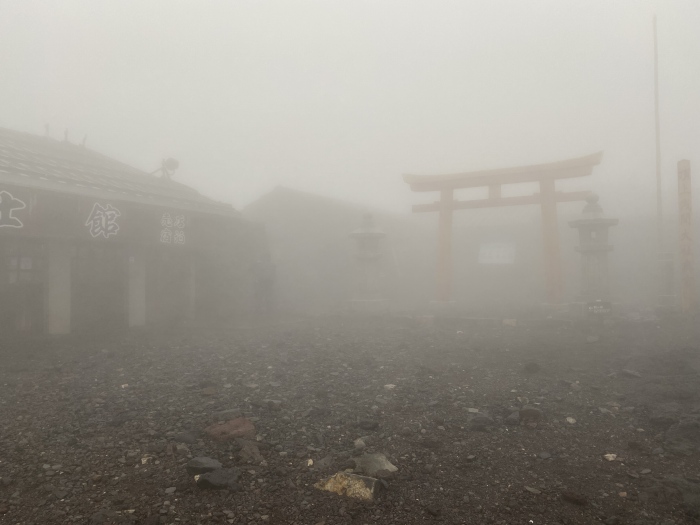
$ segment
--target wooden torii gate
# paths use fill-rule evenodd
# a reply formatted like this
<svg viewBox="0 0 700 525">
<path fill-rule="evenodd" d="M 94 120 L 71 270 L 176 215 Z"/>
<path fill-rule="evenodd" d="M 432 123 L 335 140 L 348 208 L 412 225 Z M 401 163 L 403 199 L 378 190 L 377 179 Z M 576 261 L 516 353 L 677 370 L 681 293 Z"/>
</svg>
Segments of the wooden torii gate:
<svg viewBox="0 0 700 525">
<path fill-rule="evenodd" d="M 546 275 L 547 299 L 552 304 L 559 304 L 563 297 L 563 278 L 559 243 L 557 217 L 557 203 L 585 200 L 592 193 L 587 191 L 560 192 L 555 189 L 555 180 L 591 175 L 593 168 L 602 161 L 602 151 L 588 156 L 545 164 L 444 175 L 403 175 L 404 181 L 409 184 L 412 191 L 421 192 L 440 191 L 440 200 L 430 204 L 413 205 L 413 212 L 439 212 L 439 243 L 437 273 L 437 301 L 451 301 L 452 281 L 452 215 L 454 210 L 532 204 L 539 204 L 541 208 L 544 257 Z M 501 185 L 538 181 L 540 192 L 529 196 L 501 197 Z M 486 199 L 460 201 L 454 200 L 454 190 L 481 187 L 487 186 L 489 193 Z"/>
</svg>

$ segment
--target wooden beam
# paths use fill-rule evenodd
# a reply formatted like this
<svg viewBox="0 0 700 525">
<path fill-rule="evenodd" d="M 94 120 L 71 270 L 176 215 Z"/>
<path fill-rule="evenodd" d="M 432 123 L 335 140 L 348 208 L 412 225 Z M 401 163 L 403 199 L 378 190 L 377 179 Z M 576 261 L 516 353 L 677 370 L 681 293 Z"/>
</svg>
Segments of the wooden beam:
<svg viewBox="0 0 700 525">
<path fill-rule="evenodd" d="M 421 175 L 407 174 L 403 175 L 404 181 L 410 185 L 412 191 L 440 191 L 444 189 L 453 189 L 489 186 L 496 184 L 507 184 L 580 177 L 590 175 L 594 166 L 600 164 L 602 157 L 602 151 L 588 156 L 545 164 L 490 170 L 483 170 L 471 172 L 442 175 Z"/>
<path fill-rule="evenodd" d="M 540 204 L 541 200 L 541 193 L 537 193 L 527 196 L 493 198 L 463 201 L 453 201 L 451 209 L 455 210 L 523 205 L 536 204 Z M 555 202 L 565 202 L 582 201 L 592 195 L 592 192 L 586 191 L 576 191 L 572 192 L 555 192 Z M 439 212 L 442 208 L 442 202 L 438 201 L 430 204 L 425 204 L 413 205 L 412 210 L 415 213 L 432 212 Z"/>
</svg>

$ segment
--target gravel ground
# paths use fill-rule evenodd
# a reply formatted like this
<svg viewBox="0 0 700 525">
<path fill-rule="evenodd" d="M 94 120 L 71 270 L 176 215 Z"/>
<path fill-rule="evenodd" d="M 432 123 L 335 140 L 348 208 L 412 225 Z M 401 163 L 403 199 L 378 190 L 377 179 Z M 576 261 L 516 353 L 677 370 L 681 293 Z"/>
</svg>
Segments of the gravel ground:
<svg viewBox="0 0 700 525">
<path fill-rule="evenodd" d="M 697 329 L 653 322 L 621 322 L 600 329 L 595 337 L 588 329 L 564 323 L 532 323 L 514 327 L 486 321 L 448 320 L 432 324 L 409 318 L 374 319 L 326 318 L 176 335 L 133 334 L 103 340 L 5 344 L 0 353 L 0 523 L 18 524 L 217 523 L 274 524 L 468 523 L 473 524 L 694 524 L 700 514 L 700 347 Z M 331 475 L 358 466 L 353 460 L 381 452 L 399 471 L 382 474 L 373 501 L 362 501 L 319 490 L 313 485 Z M 211 457 L 239 476 L 236 483 L 221 491 L 201 488 L 185 467 L 193 457 Z M 247 440 L 214 441 L 205 431 L 210 425 L 231 420 L 255 427 Z"/>
</svg>

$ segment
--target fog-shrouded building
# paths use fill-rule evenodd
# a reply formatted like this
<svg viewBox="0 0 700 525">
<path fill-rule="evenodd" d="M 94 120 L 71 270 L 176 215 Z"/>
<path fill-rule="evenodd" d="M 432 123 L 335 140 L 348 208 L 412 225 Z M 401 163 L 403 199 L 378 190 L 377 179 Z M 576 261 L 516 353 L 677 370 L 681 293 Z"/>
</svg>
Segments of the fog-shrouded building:
<svg viewBox="0 0 700 525">
<path fill-rule="evenodd" d="M 151 175 L 78 145 L 0 128 L 0 330 L 6 333 L 61 334 L 101 331 L 149 325 L 173 326 L 185 320 L 203 320 L 230 317 L 249 301 L 250 267 L 257 251 L 265 249 L 261 230 L 247 222 L 229 205 L 206 198 L 193 189 L 171 179 L 166 169 Z"/>
<path fill-rule="evenodd" d="M 278 186 L 242 211 L 246 217 L 263 225 L 277 269 L 277 300 L 282 309 L 323 313 L 347 310 L 355 292 L 353 270 L 356 257 L 355 243 L 347 235 L 360 226 L 363 214 L 372 212 L 376 226 L 386 233 L 382 255 L 382 296 L 393 310 L 416 311 L 428 309 L 435 296 L 435 267 L 437 259 L 438 218 L 429 214 L 389 213 L 373 210 L 364 206 Z M 531 206 L 465 210 L 454 216 L 453 249 L 454 263 L 453 293 L 457 306 L 473 315 L 488 313 L 516 316 L 531 311 L 539 312 L 545 297 L 544 267 L 542 257 L 542 230 L 539 210 Z M 619 224 L 610 232 L 610 261 L 609 284 L 611 301 L 631 307 L 654 305 L 656 300 L 655 260 L 654 215 L 648 213 L 620 218 Z M 567 226 L 567 221 L 580 219 L 586 203 L 573 202 L 560 204 L 559 234 L 565 287 L 565 303 L 582 301 L 581 257 L 577 249 L 579 234 Z M 613 200 L 602 195 L 600 203 L 606 211 L 617 217 Z M 696 267 L 696 279 L 700 283 L 700 267 Z M 669 240 L 673 238 L 672 223 L 669 227 Z M 695 249 L 700 251 L 697 237 Z"/>
</svg>

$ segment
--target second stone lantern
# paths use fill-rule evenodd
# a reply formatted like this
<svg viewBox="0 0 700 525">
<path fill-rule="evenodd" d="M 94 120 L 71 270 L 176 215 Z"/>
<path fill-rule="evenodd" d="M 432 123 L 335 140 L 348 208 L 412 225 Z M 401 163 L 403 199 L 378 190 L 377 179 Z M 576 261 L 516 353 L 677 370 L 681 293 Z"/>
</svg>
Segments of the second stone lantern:
<svg viewBox="0 0 700 525">
<path fill-rule="evenodd" d="M 382 282 L 383 267 L 382 262 L 382 242 L 386 235 L 383 231 L 376 227 L 371 214 L 364 214 L 360 227 L 348 235 L 356 241 L 356 254 L 355 283 L 352 295 L 352 303 L 356 306 L 364 307 L 379 306 L 384 300 Z"/>
<path fill-rule="evenodd" d="M 576 249 L 581 253 L 581 299 L 586 302 L 603 301 L 609 301 L 610 297 L 609 269 L 608 264 L 608 254 L 613 250 L 613 246 L 609 244 L 609 228 L 619 223 L 618 219 L 606 217 L 598 202 L 599 198 L 596 194 L 587 198 L 587 202 L 583 210 L 581 218 L 569 222 L 570 226 L 578 230 L 579 236 L 579 245 Z"/>
</svg>

